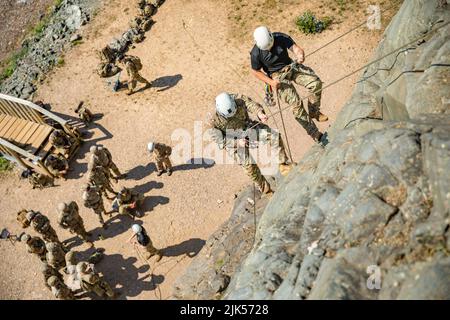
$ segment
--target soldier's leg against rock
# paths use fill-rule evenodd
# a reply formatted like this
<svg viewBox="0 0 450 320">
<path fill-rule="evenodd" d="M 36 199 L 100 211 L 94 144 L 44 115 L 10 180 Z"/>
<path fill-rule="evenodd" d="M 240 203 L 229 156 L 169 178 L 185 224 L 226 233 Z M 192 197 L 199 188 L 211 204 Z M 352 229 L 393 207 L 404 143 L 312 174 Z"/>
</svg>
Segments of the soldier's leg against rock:
<svg viewBox="0 0 450 320">
<path fill-rule="evenodd" d="M 313 122 L 304 108 L 301 100 L 295 88 L 292 84 L 286 83 L 282 83 L 280 88 L 278 91 L 282 100 L 292 107 L 292 111 L 294 116 L 297 121 L 316 142 L 321 138 L 321 134 L 318 129 L 314 122 Z"/>
<path fill-rule="evenodd" d="M 271 192 L 271 188 L 265 177 L 262 174 L 259 168 L 249 153 L 245 152 L 246 153 L 238 153 L 241 163 L 240 163 L 244 170 L 256 185 L 261 192 L 261 193 L 266 194 Z"/>
<path fill-rule="evenodd" d="M 293 78 L 296 83 L 308 89 L 308 90 L 312 95 L 308 98 L 309 102 L 308 109 L 310 117 L 316 119 L 321 122 L 328 120 L 328 117 L 320 112 L 321 99 L 322 93 L 322 82 L 312 69 L 305 67 L 301 67 L 301 71 L 294 71 Z"/>
</svg>

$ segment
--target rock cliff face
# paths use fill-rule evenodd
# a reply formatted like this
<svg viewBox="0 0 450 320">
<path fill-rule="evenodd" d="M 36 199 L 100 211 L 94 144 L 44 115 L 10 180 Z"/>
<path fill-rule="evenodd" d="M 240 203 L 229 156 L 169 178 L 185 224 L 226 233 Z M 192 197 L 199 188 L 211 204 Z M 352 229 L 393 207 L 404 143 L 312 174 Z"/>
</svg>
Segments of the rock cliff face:
<svg viewBox="0 0 450 320">
<path fill-rule="evenodd" d="M 406 0 L 389 26 L 373 60 L 423 35 L 424 39 L 407 47 L 369 67 L 357 84 L 351 99 L 344 107 L 329 132 L 329 143 L 326 147 L 314 146 L 301 161 L 279 185 L 275 194 L 264 210 L 258 223 L 255 243 L 249 253 L 241 254 L 246 260 L 231 263 L 230 283 L 221 297 L 231 299 L 450 299 L 450 291 L 450 30 L 450 7 L 445 1 L 431 0 Z M 197 285 L 212 271 L 199 269 L 195 261 L 188 271 L 190 278 L 181 278 L 175 292 L 177 298 L 212 298 L 215 291 L 210 284 Z M 232 243 L 236 233 L 222 235 L 223 244 Z M 207 292 L 200 297 L 192 292 Z"/>
</svg>

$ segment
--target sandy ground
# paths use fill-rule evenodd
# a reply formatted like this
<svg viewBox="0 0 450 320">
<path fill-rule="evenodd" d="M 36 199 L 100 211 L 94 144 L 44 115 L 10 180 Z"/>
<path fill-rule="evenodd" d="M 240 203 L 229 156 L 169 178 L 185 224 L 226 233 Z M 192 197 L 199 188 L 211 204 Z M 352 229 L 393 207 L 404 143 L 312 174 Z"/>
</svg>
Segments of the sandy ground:
<svg viewBox="0 0 450 320">
<path fill-rule="evenodd" d="M 80 204 L 85 224 L 97 236 L 101 233 L 105 240 L 95 240 L 95 247 L 106 249 L 106 258 L 96 267 L 113 286 L 121 292 L 120 299 L 169 299 L 175 279 L 183 273 L 191 260 L 186 254 L 198 252 L 208 237 L 230 216 L 234 195 L 250 182 L 237 165 L 215 165 L 176 163 L 173 177 L 157 177 L 146 153 L 146 144 L 150 139 L 172 144 L 171 135 L 175 129 L 185 129 L 193 135 L 194 122 L 204 120 L 207 113 L 213 111 L 215 95 L 222 91 L 240 92 L 261 100 L 263 86 L 249 75 L 249 52 L 252 46 L 251 33 L 237 41 L 235 20 L 227 17 L 234 5 L 234 1 L 198 0 L 167 0 L 154 18 L 156 23 L 143 42 L 129 52 L 142 58 L 144 66 L 142 75 L 155 82 L 155 86 L 129 97 L 123 92 L 113 92 L 95 72 L 98 61 L 94 52 L 126 29 L 128 22 L 136 12 L 136 1 L 112 0 L 111 4 L 101 10 L 90 24 L 82 31 L 84 43 L 75 47 L 64 56 L 65 65 L 51 73 L 38 91 L 36 98 L 51 103 L 53 111 L 73 116 L 73 110 L 81 99 L 96 113 L 104 115 L 89 129 L 90 137 L 72 163 L 73 170 L 66 181 L 58 181 L 58 186 L 44 191 L 35 190 L 12 174 L 1 177 L 0 194 L 0 224 L 15 233 L 22 232 L 15 221 L 15 213 L 22 208 L 32 208 L 48 215 L 61 239 L 72 238 L 69 233 L 55 225 L 57 202 L 75 200 Z M 125 242 L 130 235 L 131 218 L 119 217 L 113 220 L 107 231 L 101 231 L 94 213 L 82 206 L 80 186 L 86 179 L 87 162 L 85 154 L 93 143 L 99 143 L 108 147 L 120 169 L 129 172 L 127 180 L 121 180 L 115 190 L 122 186 L 135 187 L 146 195 L 143 222 L 157 248 L 165 248 L 166 257 L 158 263 L 151 259 L 151 267 L 155 277 L 151 280 L 149 268 L 138 258 L 132 246 Z M 0 299 L 52 299 L 51 293 L 44 287 L 39 268 L 38 259 L 29 255 L 22 244 L 2 241 L 0 245 Z M 314 69 L 324 82 L 328 83 L 367 62 L 381 37 L 381 32 L 363 30 L 347 36 L 344 40 L 310 57 L 305 63 Z M 320 35 L 307 37 L 296 31 L 292 19 L 303 10 L 303 2 L 286 1 L 283 12 L 275 11 L 267 20 L 272 29 L 289 32 L 307 52 L 313 50 L 363 19 L 361 14 L 346 20 Z M 324 131 L 334 120 L 337 113 L 350 95 L 357 75 L 324 92 L 323 110 L 331 120 L 318 126 Z M 313 143 L 288 112 L 285 117 L 294 159 L 298 161 Z M 259 25 L 257 14 L 244 26 L 250 30 Z M 86 251 L 89 247 L 76 241 L 74 251 Z M 256 1 L 242 1 L 248 4 L 239 10 L 252 10 Z M 189 33 L 196 38 L 195 44 L 183 28 L 183 20 Z M 309 1 L 308 7 L 319 5 L 323 1 Z M 192 154 L 189 159 L 203 156 Z"/>
</svg>

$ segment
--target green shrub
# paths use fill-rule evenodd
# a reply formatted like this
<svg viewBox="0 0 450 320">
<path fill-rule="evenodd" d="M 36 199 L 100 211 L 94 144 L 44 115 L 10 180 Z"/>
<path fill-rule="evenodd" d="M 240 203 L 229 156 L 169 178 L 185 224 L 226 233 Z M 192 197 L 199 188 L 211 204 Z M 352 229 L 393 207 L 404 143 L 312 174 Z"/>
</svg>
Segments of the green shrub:
<svg viewBox="0 0 450 320">
<path fill-rule="evenodd" d="M 321 19 L 316 18 L 314 14 L 310 11 L 307 11 L 301 15 L 302 16 L 297 17 L 296 24 L 299 30 L 306 34 L 310 34 L 319 33 L 329 27 L 332 22 L 332 18 L 328 17 L 325 17 Z"/>
<path fill-rule="evenodd" d="M 9 161 L 1 156 L 0 157 L 0 172 L 5 172 L 11 170 L 13 166 L 13 164 Z"/>
</svg>

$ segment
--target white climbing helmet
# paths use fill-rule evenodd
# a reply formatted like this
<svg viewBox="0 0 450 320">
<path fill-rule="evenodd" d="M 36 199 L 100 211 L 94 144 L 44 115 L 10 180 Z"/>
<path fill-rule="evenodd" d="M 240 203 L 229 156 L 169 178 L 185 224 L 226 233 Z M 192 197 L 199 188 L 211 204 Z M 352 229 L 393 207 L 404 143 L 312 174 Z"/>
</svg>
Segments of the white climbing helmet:
<svg viewBox="0 0 450 320">
<path fill-rule="evenodd" d="M 133 224 L 132 227 L 132 231 L 136 234 L 141 232 L 142 231 L 142 227 L 141 226 L 137 224 Z"/>
<path fill-rule="evenodd" d="M 147 146 L 147 148 L 149 152 L 153 152 L 154 150 L 154 144 L 153 142 L 149 142 Z"/>
<path fill-rule="evenodd" d="M 226 118 L 229 118 L 235 115 L 237 109 L 235 100 L 227 93 L 223 93 L 219 94 L 216 98 L 216 112 Z"/>
<path fill-rule="evenodd" d="M 257 47 L 262 50 L 270 50 L 272 47 L 274 43 L 274 39 L 273 35 L 268 28 L 264 26 L 259 26 L 261 27 L 256 28 L 253 35 Z"/>
</svg>

